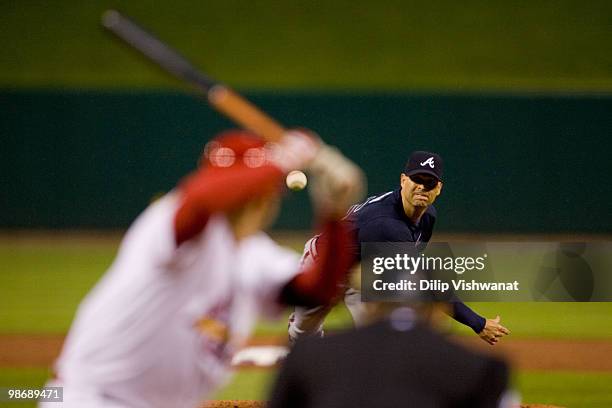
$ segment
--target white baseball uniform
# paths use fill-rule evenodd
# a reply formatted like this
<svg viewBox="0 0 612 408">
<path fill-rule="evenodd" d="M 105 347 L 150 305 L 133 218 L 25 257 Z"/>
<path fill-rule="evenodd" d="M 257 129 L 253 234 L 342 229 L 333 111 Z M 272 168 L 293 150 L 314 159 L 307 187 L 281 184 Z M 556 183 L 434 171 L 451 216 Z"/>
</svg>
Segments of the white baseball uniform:
<svg viewBox="0 0 612 408">
<path fill-rule="evenodd" d="M 299 255 L 279 246 L 263 232 L 237 242 L 225 217 L 219 214 L 212 215 L 205 227 L 197 236 L 176 247 L 173 221 L 178 205 L 178 197 L 172 192 L 150 206 L 133 224 L 123 240 L 117 258 L 103 278 L 81 304 L 56 367 L 57 378 L 51 385 L 64 387 L 64 407 L 194 407 L 202 398 L 227 380 L 231 355 L 243 344 L 261 313 L 272 314 L 280 310 L 277 300 L 279 290 L 298 273 Z M 59 407 L 56 402 L 46 406 Z"/>
</svg>

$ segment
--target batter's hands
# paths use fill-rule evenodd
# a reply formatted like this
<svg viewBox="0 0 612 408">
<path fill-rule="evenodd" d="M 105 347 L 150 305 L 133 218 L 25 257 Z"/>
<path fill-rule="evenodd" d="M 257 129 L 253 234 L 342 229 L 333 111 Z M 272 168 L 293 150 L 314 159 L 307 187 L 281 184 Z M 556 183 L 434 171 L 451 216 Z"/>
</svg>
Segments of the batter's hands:
<svg viewBox="0 0 612 408">
<path fill-rule="evenodd" d="M 365 176 L 360 168 L 346 157 L 336 148 L 325 144 L 317 134 L 307 129 L 289 129 L 277 144 L 279 150 L 274 161 L 277 166 L 286 172 L 292 170 L 305 169 L 314 179 L 309 190 L 318 213 L 326 217 L 339 218 L 343 216 L 350 206 L 357 202 L 362 198 L 365 191 Z"/>
<path fill-rule="evenodd" d="M 362 199 L 365 191 L 365 176 L 362 170 L 354 163 L 347 158 L 336 148 L 322 143 L 321 147 L 308 169 L 313 176 L 313 184 L 310 190 L 317 212 L 327 217 L 340 218 L 345 214 L 349 207 Z"/>
<path fill-rule="evenodd" d="M 501 337 L 511 334 L 509 330 L 500 324 L 500 317 L 496 315 L 496 318 L 492 319 L 486 319 L 486 323 L 484 329 L 477 335 L 482 339 L 491 345 L 495 345 Z"/>
<path fill-rule="evenodd" d="M 301 170 L 309 166 L 321 149 L 322 143 L 318 137 L 313 133 L 304 129 L 291 129 L 285 133 L 283 137 L 276 145 L 277 150 L 274 155 L 274 163 L 286 173 L 293 170 Z"/>
</svg>

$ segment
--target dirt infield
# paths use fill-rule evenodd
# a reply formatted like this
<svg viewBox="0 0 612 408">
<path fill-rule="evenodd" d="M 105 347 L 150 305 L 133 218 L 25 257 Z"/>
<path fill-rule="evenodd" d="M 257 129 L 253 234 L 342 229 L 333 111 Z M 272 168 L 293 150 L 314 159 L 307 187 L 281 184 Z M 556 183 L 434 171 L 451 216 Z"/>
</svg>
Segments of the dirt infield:
<svg viewBox="0 0 612 408">
<path fill-rule="evenodd" d="M 265 402 L 248 400 L 227 400 L 225 401 L 209 401 L 202 406 L 202 408 L 265 408 Z M 551 405 L 531 404 L 521 404 L 519 408 L 564 408 L 560 407 Z"/>
<path fill-rule="evenodd" d="M 455 337 L 457 341 L 471 348 L 487 353 L 503 356 L 516 368 L 524 370 L 556 370 L 579 371 L 612 371 L 612 340 L 574 340 L 528 339 L 505 339 L 495 346 L 491 346 L 476 337 Z"/>
<path fill-rule="evenodd" d="M 493 348 L 478 339 L 462 337 L 456 337 L 455 340 L 472 348 L 502 356 L 508 359 L 516 368 L 526 370 L 569 370 L 592 371 L 612 371 L 612 361 L 609 357 L 612 353 L 612 341 L 594 340 L 560 340 L 518 339 L 506 340 Z M 7 335 L 0 335 L 0 367 L 49 367 L 57 356 L 65 338 L 60 335 Z M 201 408 L 265 408 L 265 402 L 249 400 L 226 400 L 222 401 L 209 401 Z M 284 337 L 256 337 L 251 341 L 251 345 L 279 345 L 284 344 Z M 523 404 L 520 408 L 562 408 L 556 406 L 535 404 Z"/>
<path fill-rule="evenodd" d="M 456 341 L 485 352 L 502 356 L 508 359 L 514 367 L 524 370 L 558 370 L 581 371 L 612 371 L 612 341 L 600 340 L 555 340 L 533 339 L 508 339 L 493 347 L 487 345 L 479 339 L 467 337 L 455 337 Z M 0 367 L 45 367 L 50 366 L 60 351 L 64 337 L 59 335 L 8 335 L 0 335 Z M 275 336 L 273 337 L 257 337 L 252 340 L 251 345 L 284 344 L 284 338 Z"/>
<path fill-rule="evenodd" d="M 265 408 L 265 402 L 260 401 L 246 400 L 227 400 L 223 401 L 209 401 L 202 406 L 202 408 Z M 521 404 L 519 408 L 564 408 L 560 407 L 551 405 L 531 404 Z"/>
<path fill-rule="evenodd" d="M 221 400 L 217 401 L 209 401 L 204 404 L 201 408 L 265 408 L 266 403 L 261 401 L 247 400 Z"/>
</svg>

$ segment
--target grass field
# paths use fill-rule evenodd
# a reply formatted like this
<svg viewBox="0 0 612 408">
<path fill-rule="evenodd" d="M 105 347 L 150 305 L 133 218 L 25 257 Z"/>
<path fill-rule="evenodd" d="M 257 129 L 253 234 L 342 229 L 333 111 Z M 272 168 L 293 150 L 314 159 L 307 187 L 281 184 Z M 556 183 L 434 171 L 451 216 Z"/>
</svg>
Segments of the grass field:
<svg viewBox="0 0 612 408">
<path fill-rule="evenodd" d="M 430 2 L 347 0 L 328 2 L 295 2 L 222 0 L 149 4 L 133 0 L 117 0 L 111 4 L 149 26 L 209 73 L 239 88 L 275 92 L 362 91 L 386 94 L 421 91 L 479 92 L 506 92 L 529 95 L 533 92 L 569 94 L 585 92 L 612 93 L 612 1 L 492 2 L 483 0 Z M 0 54 L 0 89 L 27 88 L 59 88 L 74 92 L 93 88 L 124 92 L 181 86 L 112 41 L 99 27 L 100 13 L 110 5 L 106 0 L 79 2 L 61 0 L 57 2 L 4 2 L 0 22 L 6 51 Z M 0 234 L 0 334 L 63 335 L 68 330 L 78 304 L 112 262 L 119 242 L 117 237 L 68 237 L 57 233 L 32 239 L 6 234 Z M 499 314 L 515 339 L 600 339 L 612 342 L 612 303 L 477 303 L 470 306 L 489 318 Z M 516 371 L 513 384 L 525 401 L 583 408 L 612 408 L 612 371 L 529 370 Z M 215 399 L 265 399 L 275 374 L 274 370 L 247 369 L 238 371 L 230 384 L 216 394 Z M 0 365 L 0 386 L 40 387 L 49 376 L 49 367 Z M 605 144 L 605 131 L 574 142 L 571 134 L 581 135 L 583 121 L 577 119 L 575 128 L 558 130 L 572 145 L 566 149 L 583 154 L 584 143 Z M 350 325 L 350 315 L 341 305 L 328 316 L 327 329 L 339 329 Z M 255 335 L 285 335 L 286 319 L 259 323 Z M 545 115 L 541 121 L 527 117 L 543 137 L 556 119 Z M 304 238 L 300 235 L 283 237 L 286 244 L 300 251 Z M 460 335 L 475 336 L 469 329 L 449 320 L 449 330 Z M 36 132 L 36 124 L 25 111 L 23 119 L 26 130 Z M 34 403 L 0 403 L 0 407 L 34 407 Z M 437 127 L 422 125 L 426 135 L 440 133 Z M 16 165 L 29 168 L 33 160 L 18 159 Z M 42 149 L 45 161 L 49 147 L 37 145 L 33 150 Z M 429 113 L 414 117 L 426 124 Z M 440 127 L 455 123 L 448 118 Z M 14 135 L 20 144 L 25 135 Z M 45 108 L 42 118 L 51 114 Z"/>
<path fill-rule="evenodd" d="M 0 333 L 63 333 L 67 331 L 76 307 L 83 296 L 95 283 L 112 261 L 119 241 L 111 240 L 91 241 L 77 244 L 73 241 L 39 242 L 34 244 L 27 242 L 9 242 L 5 240 L 0 243 L 0 265 L 3 272 L 0 278 Z M 612 338 L 612 303 L 478 303 L 471 306 L 488 316 L 501 315 L 504 322 L 513 329 L 513 336 L 521 337 L 576 338 Z M 329 327 L 336 328 L 346 326 L 351 318 L 343 307 L 338 307 L 330 317 Z M 263 322 L 257 329 L 258 334 L 284 333 L 284 324 Z M 298 250 L 302 244 L 300 240 L 286 239 L 287 244 Z M 469 333 L 463 326 L 456 325 L 457 331 Z"/>
<path fill-rule="evenodd" d="M 533 371 L 519 373 L 515 379 L 516 388 L 520 390 L 523 401 L 555 404 L 568 407 L 591 408 L 604 408 L 612 406 L 612 394 L 609 387 L 612 382 L 612 373 L 566 372 L 546 372 Z M 265 398 L 274 380 L 275 372 L 270 370 L 255 370 L 243 370 L 237 373 L 229 384 L 215 395 L 212 399 L 253 400 L 261 400 Z M 39 368 L 31 368 L 9 369 L 0 369 L 0 386 L 6 385 L 35 387 L 43 385 L 48 375 L 48 370 Z M 11 403 L 9 407 L 34 407 L 33 403 Z"/>
<path fill-rule="evenodd" d="M 519 373 L 515 379 L 516 386 L 520 391 L 524 401 L 555 404 L 570 407 L 593 408 L 600 408 L 612 406 L 612 394 L 609 390 L 609 386 L 612 382 L 612 373 L 603 374 L 599 373 L 563 372 L 529 372 Z M 262 390 L 267 390 L 274 381 L 274 373 L 259 371 L 246 371 L 237 374 L 231 384 L 226 388 L 218 393 L 216 399 L 261 399 Z"/>
<path fill-rule="evenodd" d="M 113 239 L 91 240 L 13 240 L 4 235 L 0 242 L 0 335 L 14 333 L 43 334 L 66 333 L 79 300 L 92 286 L 112 261 L 119 241 Z M 512 338 L 589 339 L 612 339 L 612 303 L 480 303 L 471 305 L 485 316 L 500 314 L 505 324 L 512 329 Z M 514 383 L 526 401 L 543 403 L 547 402 L 570 407 L 612 407 L 612 372 L 518 371 Z M 218 399 L 264 399 L 275 371 L 247 369 L 239 371 L 230 385 L 216 394 Z M 48 369 L 44 367 L 0 367 L 0 387 L 8 385 L 37 386 L 43 384 L 48 375 Z M 344 307 L 337 307 L 328 320 L 328 328 L 346 327 L 351 320 Z M 257 335 L 285 334 L 285 321 L 259 324 Z M 289 245 L 299 249 L 302 235 L 284 241 Z M 453 325 L 456 332 L 473 335 L 458 325 Z M 32 406 L 19 404 L 14 406 Z"/>
<path fill-rule="evenodd" d="M 344 0 L 330 2 L 222 1 L 157 3 L 155 7 L 132 0 L 117 0 L 112 5 L 132 15 L 156 31 L 215 76 L 242 88 L 313 89 L 450 89 L 585 90 L 612 91 L 612 27 L 609 22 L 612 4 L 602 0 L 584 2 L 573 0 L 520 3 L 477 0 L 459 3 L 448 0 L 435 2 Z M 106 0 L 82 2 L 6 2 L 0 19 L 7 50 L 0 57 L 0 86 L 119 87 L 165 87 L 177 85 L 107 38 L 98 25 L 101 12 L 110 5 Z"/>
</svg>

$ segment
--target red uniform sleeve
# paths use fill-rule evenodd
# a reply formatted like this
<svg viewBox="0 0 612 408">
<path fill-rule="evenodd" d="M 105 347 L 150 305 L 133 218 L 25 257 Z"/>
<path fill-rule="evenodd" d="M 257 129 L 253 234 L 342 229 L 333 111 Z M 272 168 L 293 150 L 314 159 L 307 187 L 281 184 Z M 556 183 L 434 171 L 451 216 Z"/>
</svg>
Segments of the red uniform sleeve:
<svg viewBox="0 0 612 408">
<path fill-rule="evenodd" d="M 210 215 L 217 212 L 227 212 L 238 208 L 247 201 L 274 191 L 278 191 L 281 184 L 283 174 L 281 170 L 274 166 L 264 166 L 256 168 L 250 168 L 243 165 L 230 168 L 203 168 L 190 176 L 179 186 L 179 193 L 181 202 L 174 219 L 175 239 L 178 245 L 194 237 L 204 229 Z"/>
<path fill-rule="evenodd" d="M 326 239 L 320 239 L 317 243 L 318 256 L 313 265 L 303 271 L 291 280 L 283 289 L 279 299 L 282 304 L 306 306 L 310 307 L 330 304 L 338 294 L 340 284 L 344 283 L 348 272 L 354 263 L 356 259 L 350 248 L 354 238 L 345 224 L 340 220 L 326 222 L 322 235 Z"/>
</svg>

